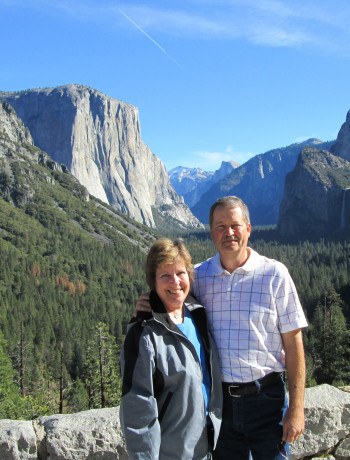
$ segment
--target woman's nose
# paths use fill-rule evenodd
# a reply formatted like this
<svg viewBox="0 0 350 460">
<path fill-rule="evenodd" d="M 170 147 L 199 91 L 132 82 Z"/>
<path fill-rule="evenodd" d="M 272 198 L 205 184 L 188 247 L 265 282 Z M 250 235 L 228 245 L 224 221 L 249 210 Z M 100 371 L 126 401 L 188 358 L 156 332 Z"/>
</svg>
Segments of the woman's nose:
<svg viewBox="0 0 350 460">
<path fill-rule="evenodd" d="M 175 284 L 179 284 L 180 282 L 180 281 L 179 277 L 175 274 L 174 274 L 171 279 L 171 281 Z"/>
</svg>

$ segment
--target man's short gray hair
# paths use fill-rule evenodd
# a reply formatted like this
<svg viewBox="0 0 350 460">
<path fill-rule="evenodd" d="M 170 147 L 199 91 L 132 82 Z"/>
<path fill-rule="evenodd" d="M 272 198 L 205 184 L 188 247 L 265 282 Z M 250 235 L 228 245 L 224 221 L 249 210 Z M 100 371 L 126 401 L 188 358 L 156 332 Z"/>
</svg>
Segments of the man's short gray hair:
<svg viewBox="0 0 350 460">
<path fill-rule="evenodd" d="M 250 219 L 248 207 L 246 205 L 239 197 L 235 196 L 227 196 L 220 198 L 211 206 L 209 216 L 209 224 L 211 229 L 213 222 L 213 217 L 215 209 L 220 206 L 227 207 L 240 207 L 242 211 L 243 218 L 246 225 L 250 225 Z"/>
</svg>

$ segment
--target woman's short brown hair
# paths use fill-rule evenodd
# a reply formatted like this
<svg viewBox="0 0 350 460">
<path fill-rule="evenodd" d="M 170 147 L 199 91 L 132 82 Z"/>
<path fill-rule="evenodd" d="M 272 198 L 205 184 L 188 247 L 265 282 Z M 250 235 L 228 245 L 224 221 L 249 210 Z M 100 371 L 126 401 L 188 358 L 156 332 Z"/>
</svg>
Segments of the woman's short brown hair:
<svg viewBox="0 0 350 460">
<path fill-rule="evenodd" d="M 179 260 L 184 262 L 189 278 L 191 284 L 194 278 L 194 271 L 191 256 L 182 239 L 177 239 L 173 240 L 166 238 L 157 239 L 150 249 L 148 254 L 145 267 L 146 275 L 146 280 L 149 286 L 153 290 L 155 290 L 155 277 L 157 268 L 163 265 L 175 263 Z"/>
</svg>

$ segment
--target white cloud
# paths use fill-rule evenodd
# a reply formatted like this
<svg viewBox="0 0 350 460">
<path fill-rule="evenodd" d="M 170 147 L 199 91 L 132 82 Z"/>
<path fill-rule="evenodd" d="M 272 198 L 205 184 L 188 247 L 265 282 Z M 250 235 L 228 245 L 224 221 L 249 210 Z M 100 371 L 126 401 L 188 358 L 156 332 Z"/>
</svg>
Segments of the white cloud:
<svg viewBox="0 0 350 460">
<path fill-rule="evenodd" d="M 256 45 L 270 46 L 297 47 L 301 45 L 306 45 L 334 51 L 344 51 L 344 47 L 348 48 L 350 26 L 350 2 L 341 1 L 335 5 L 323 0 L 288 0 L 282 1 L 270 0 L 193 0 L 184 6 L 181 2 L 177 4 L 177 8 L 150 7 L 145 5 L 136 7 L 126 6 L 143 25 L 163 33 L 200 39 L 223 39 L 227 40 L 242 38 Z"/>
<path fill-rule="evenodd" d="M 120 31 L 128 26 L 120 13 L 120 9 L 127 15 L 147 34 L 157 33 L 182 38 L 232 40 L 240 38 L 256 45 L 267 46 L 298 47 L 302 45 L 316 47 L 320 50 L 345 54 L 350 51 L 350 2 L 346 0 L 338 0 L 334 3 L 326 0 L 180 0 L 176 2 L 164 0 L 136 1 L 130 2 L 124 1 L 101 0 L 97 2 L 90 0 L 12 0 L 0 0 L 0 5 L 10 6 L 14 7 L 20 5 L 48 10 L 73 16 L 76 20 L 102 22 L 104 26 L 115 28 Z"/>
</svg>

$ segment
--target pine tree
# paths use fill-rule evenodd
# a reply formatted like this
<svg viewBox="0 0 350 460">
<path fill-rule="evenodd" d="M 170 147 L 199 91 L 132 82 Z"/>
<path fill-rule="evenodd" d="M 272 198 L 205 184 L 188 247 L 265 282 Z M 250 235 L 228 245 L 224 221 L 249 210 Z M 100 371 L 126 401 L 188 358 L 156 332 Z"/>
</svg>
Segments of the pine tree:
<svg viewBox="0 0 350 460">
<path fill-rule="evenodd" d="M 115 338 L 109 333 L 106 324 L 99 322 L 95 328 L 87 347 L 85 371 L 85 383 L 87 387 L 89 396 L 89 408 L 101 408 L 115 406 L 120 402 L 120 392 L 121 384 L 119 374 L 118 358 L 119 354 Z"/>
<path fill-rule="evenodd" d="M 0 401 L 0 419 L 9 418 L 14 418 L 14 416 L 20 412 L 21 401 L 18 390 L 13 381 L 14 376 L 14 372 L 12 367 L 10 358 L 6 355 L 6 342 L 0 330 Z"/>
<path fill-rule="evenodd" d="M 318 384 L 325 383 L 331 384 L 335 382 L 339 383 L 346 379 L 349 373 L 349 364 L 346 359 L 346 354 L 347 330 L 345 318 L 342 312 L 342 303 L 339 293 L 338 295 L 332 287 L 327 291 L 317 305 L 314 315 L 313 324 L 313 337 L 314 363 L 314 376 Z"/>
</svg>

